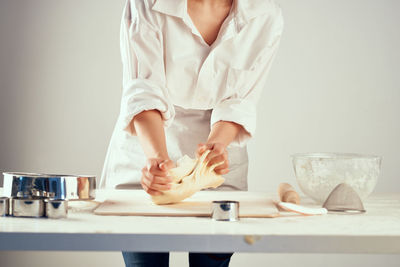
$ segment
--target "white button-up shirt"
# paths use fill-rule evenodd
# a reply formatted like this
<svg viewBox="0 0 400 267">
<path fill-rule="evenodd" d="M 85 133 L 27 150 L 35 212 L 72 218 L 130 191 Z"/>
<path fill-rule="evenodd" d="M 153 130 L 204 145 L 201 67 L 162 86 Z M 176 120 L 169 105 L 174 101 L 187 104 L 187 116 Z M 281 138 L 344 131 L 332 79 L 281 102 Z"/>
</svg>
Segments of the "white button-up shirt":
<svg viewBox="0 0 400 267">
<path fill-rule="evenodd" d="M 262 90 L 265 86 L 267 74 L 277 50 L 283 26 L 283 22 L 280 8 L 270 0 L 235 0 L 228 16 L 222 24 L 217 38 L 211 46 L 205 42 L 187 13 L 187 0 L 128 0 L 124 10 L 121 31 L 121 50 L 123 66 L 123 91 L 120 116 L 110 141 L 100 183 L 100 188 L 123 188 L 140 189 L 141 168 L 145 165 L 146 159 L 137 137 L 130 130 L 129 125 L 133 117 L 142 111 L 156 109 L 160 111 L 167 127 L 165 134 L 169 157 L 174 161 L 186 154 L 193 157 L 198 143 L 205 141 L 214 123 L 220 121 L 231 121 L 241 125 L 244 129 L 228 149 L 229 165 L 230 172 L 224 176 L 226 182 L 217 190 L 246 190 L 248 162 L 246 146 L 240 146 L 254 133 L 256 124 L 256 104 Z"/>
<path fill-rule="evenodd" d="M 234 143 L 243 144 L 256 130 L 256 105 L 262 90 L 266 86 L 267 75 L 278 47 L 283 27 L 283 20 L 280 7 L 271 0 L 234 0 L 231 10 L 221 27 L 217 38 L 211 46 L 205 42 L 187 12 L 187 0 L 128 0 L 123 15 L 121 29 L 121 50 L 123 66 L 123 93 L 119 121 L 121 129 L 130 131 L 128 126 L 134 116 L 145 110 L 157 109 L 161 112 L 166 126 L 172 125 L 175 114 L 175 105 L 185 109 L 212 110 L 211 125 L 219 121 L 230 121 L 242 125 L 244 129 Z"/>
</svg>

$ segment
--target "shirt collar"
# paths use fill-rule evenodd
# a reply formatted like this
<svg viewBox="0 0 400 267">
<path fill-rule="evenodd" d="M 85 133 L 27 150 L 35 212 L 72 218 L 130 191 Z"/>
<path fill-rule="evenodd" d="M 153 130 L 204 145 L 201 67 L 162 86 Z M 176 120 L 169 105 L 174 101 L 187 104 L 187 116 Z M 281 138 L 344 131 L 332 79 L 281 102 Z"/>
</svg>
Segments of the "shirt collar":
<svg viewBox="0 0 400 267">
<path fill-rule="evenodd" d="M 267 12 L 268 8 L 265 6 L 268 1 L 262 0 L 232 0 L 235 1 L 236 7 L 234 11 L 234 14 L 239 23 L 248 23 L 251 19 L 256 17 Z M 178 17 L 183 19 L 187 10 L 187 0 L 156 0 L 152 8 L 153 10 L 172 16 Z"/>
<path fill-rule="evenodd" d="M 241 20 L 242 18 L 245 23 L 247 23 L 252 19 L 268 12 L 268 8 L 266 4 L 269 1 L 263 0 L 233 0 L 236 1 L 237 6 L 236 13 L 237 11 L 237 15 Z"/>
<path fill-rule="evenodd" d="M 152 9 L 153 10 L 172 16 L 183 18 L 185 14 L 186 10 L 187 0 L 156 0 L 156 1 L 153 6 Z"/>
</svg>

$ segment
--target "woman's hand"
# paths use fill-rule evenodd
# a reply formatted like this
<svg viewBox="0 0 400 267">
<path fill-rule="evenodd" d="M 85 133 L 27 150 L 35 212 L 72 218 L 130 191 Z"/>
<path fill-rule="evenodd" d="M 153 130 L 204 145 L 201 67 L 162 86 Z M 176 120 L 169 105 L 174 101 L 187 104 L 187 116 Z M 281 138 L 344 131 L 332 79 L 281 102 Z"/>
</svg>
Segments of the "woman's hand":
<svg viewBox="0 0 400 267">
<path fill-rule="evenodd" d="M 206 150 L 210 150 L 210 152 L 207 156 L 206 160 L 209 160 L 208 165 L 210 166 L 217 163 L 223 163 L 215 168 L 215 172 L 220 175 L 227 174 L 229 171 L 228 153 L 227 152 L 226 147 L 238 136 L 239 132 L 243 130 L 242 126 L 233 122 L 227 121 L 218 121 L 212 125 L 210 133 L 208 138 L 207 143 L 198 145 L 197 155 L 199 156 L 203 154 Z"/>
<path fill-rule="evenodd" d="M 208 166 L 209 166 L 213 165 L 217 163 L 221 163 L 223 164 L 217 166 L 214 170 L 216 173 L 221 175 L 226 174 L 229 172 L 229 168 L 228 155 L 225 145 L 221 143 L 207 143 L 205 144 L 199 144 L 198 146 L 197 155 L 200 156 L 206 151 L 210 149 L 210 153 L 206 156 L 206 161 L 208 161 Z"/>
<path fill-rule="evenodd" d="M 144 190 L 149 194 L 154 196 L 162 194 L 162 191 L 166 191 L 170 189 L 172 180 L 168 175 L 169 170 L 174 167 L 174 163 L 169 159 L 153 158 L 149 158 L 146 165 L 142 170 L 141 184 Z"/>
</svg>

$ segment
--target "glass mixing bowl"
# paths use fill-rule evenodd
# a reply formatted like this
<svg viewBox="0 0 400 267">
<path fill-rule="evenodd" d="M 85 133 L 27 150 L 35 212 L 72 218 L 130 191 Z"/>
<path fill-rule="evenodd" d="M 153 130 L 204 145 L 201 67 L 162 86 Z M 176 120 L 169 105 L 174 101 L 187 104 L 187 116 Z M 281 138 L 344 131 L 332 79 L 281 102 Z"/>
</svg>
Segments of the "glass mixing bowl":
<svg viewBox="0 0 400 267">
<path fill-rule="evenodd" d="M 382 158 L 379 156 L 358 154 L 346 153 L 303 153 L 291 155 L 294 169 L 298 184 L 304 194 L 310 197 L 321 205 L 326 200 L 332 190 L 339 184 L 344 182 L 350 185 L 359 195 L 363 201 L 375 188 L 380 171 Z"/>
</svg>

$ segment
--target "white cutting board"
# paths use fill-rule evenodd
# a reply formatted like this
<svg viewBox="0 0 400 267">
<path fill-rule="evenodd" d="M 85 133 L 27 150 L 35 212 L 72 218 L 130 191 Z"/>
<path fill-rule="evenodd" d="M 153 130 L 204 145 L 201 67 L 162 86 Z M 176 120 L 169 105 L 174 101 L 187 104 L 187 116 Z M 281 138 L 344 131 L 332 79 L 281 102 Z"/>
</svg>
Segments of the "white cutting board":
<svg viewBox="0 0 400 267">
<path fill-rule="evenodd" d="M 180 216 L 184 217 L 191 216 L 211 216 L 211 202 L 215 200 L 230 200 L 239 201 L 239 217 L 248 217 L 268 218 L 280 216 L 278 210 L 273 202 L 270 194 L 258 192 L 230 191 L 202 191 L 197 193 L 193 196 L 179 203 L 167 205 L 157 205 L 152 202 L 150 196 L 142 190 L 116 190 L 109 194 L 106 200 L 93 212 L 97 215 L 141 216 Z"/>
</svg>

